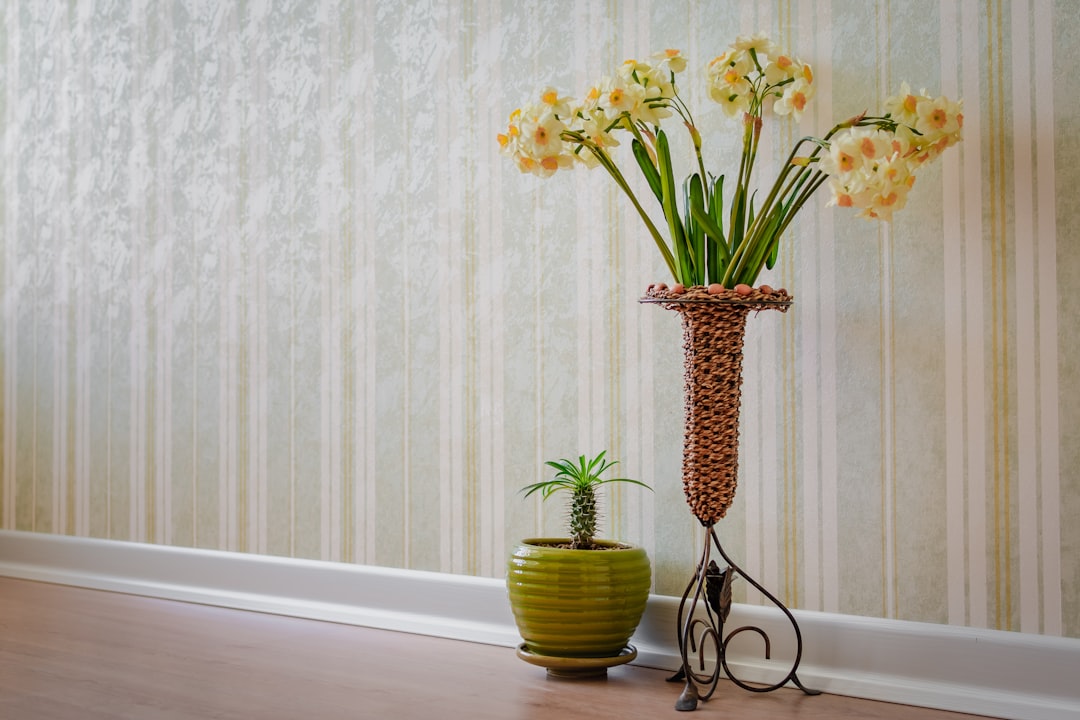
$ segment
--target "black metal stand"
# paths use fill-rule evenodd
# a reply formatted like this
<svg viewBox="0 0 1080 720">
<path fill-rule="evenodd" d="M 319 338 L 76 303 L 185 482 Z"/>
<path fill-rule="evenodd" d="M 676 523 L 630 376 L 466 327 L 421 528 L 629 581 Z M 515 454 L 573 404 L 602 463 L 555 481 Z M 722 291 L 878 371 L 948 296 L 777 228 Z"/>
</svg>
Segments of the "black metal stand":
<svg viewBox="0 0 1080 720">
<path fill-rule="evenodd" d="M 697 708 L 699 701 L 708 700 L 715 691 L 722 670 L 733 683 L 747 691 L 761 693 L 775 691 L 790 682 L 809 695 L 819 695 L 820 691 L 810 690 L 803 685 L 797 675 L 803 647 L 802 636 L 797 622 L 787 607 L 731 560 L 722 547 L 713 527 L 708 526 L 703 551 L 694 576 L 682 597 L 677 618 L 677 626 L 682 667 L 669 681 L 685 680 L 686 685 L 675 706 L 679 711 L 690 711 Z M 758 633 L 764 641 L 766 659 L 771 659 L 771 643 L 767 633 L 757 626 L 741 626 L 724 635 L 724 625 L 731 608 L 731 585 L 736 575 L 741 576 L 783 612 L 793 626 L 796 642 L 796 655 L 788 673 L 776 683 L 768 686 L 755 686 L 742 681 L 733 674 L 727 660 L 727 648 L 732 639 L 744 632 Z M 713 545 L 728 567 L 722 571 L 711 557 Z M 705 672 L 709 648 L 715 656 L 715 664 L 710 674 Z M 691 657 L 697 655 L 698 669 L 692 666 Z M 705 608 L 704 618 L 697 613 L 699 605 Z"/>
</svg>

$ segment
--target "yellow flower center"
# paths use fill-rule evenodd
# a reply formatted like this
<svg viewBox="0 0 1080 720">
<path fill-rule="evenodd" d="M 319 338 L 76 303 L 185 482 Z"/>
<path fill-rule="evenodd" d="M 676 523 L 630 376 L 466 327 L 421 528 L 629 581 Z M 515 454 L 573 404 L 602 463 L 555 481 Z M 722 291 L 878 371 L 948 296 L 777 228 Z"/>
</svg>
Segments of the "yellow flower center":
<svg viewBox="0 0 1080 720">
<path fill-rule="evenodd" d="M 842 172 L 851 172 L 854 168 L 854 158 L 846 153 L 840 153 L 839 161 L 838 163 Z"/>
<path fill-rule="evenodd" d="M 813 83 L 813 73 L 810 64 L 805 64 L 802 70 L 804 78 L 808 83 Z"/>
<path fill-rule="evenodd" d="M 557 92 L 553 90 L 546 92 L 542 95 L 542 102 L 548 105 L 555 105 L 557 101 Z"/>
<path fill-rule="evenodd" d="M 538 126 L 534 133 L 534 141 L 539 145 L 546 145 L 548 142 L 548 134 L 546 129 L 542 126 Z"/>
<path fill-rule="evenodd" d="M 903 101 L 903 108 L 905 112 L 910 113 L 915 113 L 917 106 L 917 99 L 915 96 L 908 94 L 910 95 L 906 95 Z"/>
<path fill-rule="evenodd" d="M 557 158 L 552 156 L 548 156 L 543 158 L 540 164 L 544 169 L 553 171 L 558 169 L 558 162 Z"/>
<path fill-rule="evenodd" d="M 783 70 L 789 69 L 793 64 L 792 60 L 786 56 L 782 55 L 777 58 L 776 63 L 779 68 Z"/>
<path fill-rule="evenodd" d="M 876 149 L 873 141 L 869 138 L 864 138 L 860 144 L 860 150 L 864 157 L 869 158 L 875 157 L 876 153 Z"/>
<path fill-rule="evenodd" d="M 941 109 L 935 109 L 930 116 L 930 122 L 933 127 L 940 129 L 947 123 L 947 115 L 945 111 Z"/>
<path fill-rule="evenodd" d="M 609 96 L 609 100 L 610 104 L 614 106 L 618 106 L 622 102 L 623 98 L 623 92 L 620 88 L 616 88 L 610 92 Z"/>
</svg>

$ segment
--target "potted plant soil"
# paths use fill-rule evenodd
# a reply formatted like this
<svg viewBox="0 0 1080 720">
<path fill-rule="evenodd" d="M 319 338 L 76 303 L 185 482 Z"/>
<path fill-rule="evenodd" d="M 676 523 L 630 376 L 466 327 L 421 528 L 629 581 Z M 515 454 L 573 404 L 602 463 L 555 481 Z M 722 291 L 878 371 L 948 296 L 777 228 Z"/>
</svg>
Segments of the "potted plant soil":
<svg viewBox="0 0 1080 720">
<path fill-rule="evenodd" d="M 567 518 L 568 538 L 527 538 L 516 545 L 509 559 L 507 581 L 509 598 L 516 623 L 524 642 L 517 648 L 519 658 L 547 669 L 551 676 L 576 677 L 606 674 L 607 668 L 632 661 L 638 652 L 628 644 L 645 609 L 651 583 L 651 568 L 645 549 L 624 543 L 597 539 L 598 489 L 605 484 L 620 482 L 649 487 L 642 482 L 626 478 L 601 478 L 602 474 L 617 463 L 605 460 L 603 451 L 591 460 L 582 455 L 576 462 L 566 459 L 545 463 L 557 472 L 553 478 L 524 487 L 525 498 L 539 492 L 544 499 L 562 491 L 570 494 Z"/>
</svg>

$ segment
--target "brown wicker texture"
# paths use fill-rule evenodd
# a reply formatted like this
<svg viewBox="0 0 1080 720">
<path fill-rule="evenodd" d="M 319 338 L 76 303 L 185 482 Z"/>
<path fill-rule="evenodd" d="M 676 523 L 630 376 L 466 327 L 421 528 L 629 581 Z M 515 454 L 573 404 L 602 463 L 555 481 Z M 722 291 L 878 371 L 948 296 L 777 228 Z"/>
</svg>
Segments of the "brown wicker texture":
<svg viewBox="0 0 1080 720">
<path fill-rule="evenodd" d="M 665 291 L 650 290 L 644 301 L 659 303 L 681 314 L 684 343 L 685 420 L 683 462 L 683 487 L 691 511 L 704 527 L 710 527 L 724 517 L 734 498 L 737 485 L 740 401 L 742 377 L 742 352 L 746 319 L 750 312 L 768 309 L 786 310 L 791 300 L 785 293 L 779 297 L 771 293 L 765 297 L 756 289 L 751 296 L 706 296 L 702 289 L 695 288 L 675 296 Z"/>
</svg>

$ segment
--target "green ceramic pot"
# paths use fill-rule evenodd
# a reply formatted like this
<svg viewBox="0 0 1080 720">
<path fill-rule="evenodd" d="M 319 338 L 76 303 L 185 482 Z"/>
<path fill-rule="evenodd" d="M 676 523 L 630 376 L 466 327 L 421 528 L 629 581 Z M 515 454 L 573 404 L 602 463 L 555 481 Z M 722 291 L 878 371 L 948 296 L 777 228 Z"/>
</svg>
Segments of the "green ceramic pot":
<svg viewBox="0 0 1080 720">
<path fill-rule="evenodd" d="M 616 657 L 626 648 L 644 612 L 651 583 L 651 568 L 645 549 L 603 541 L 595 541 L 612 549 L 596 550 L 574 550 L 549 546 L 558 543 L 569 543 L 565 538 L 535 538 L 521 541 L 514 549 L 509 559 L 507 581 L 510 602 L 518 628 L 528 651 L 539 655 L 565 658 Z"/>
</svg>

